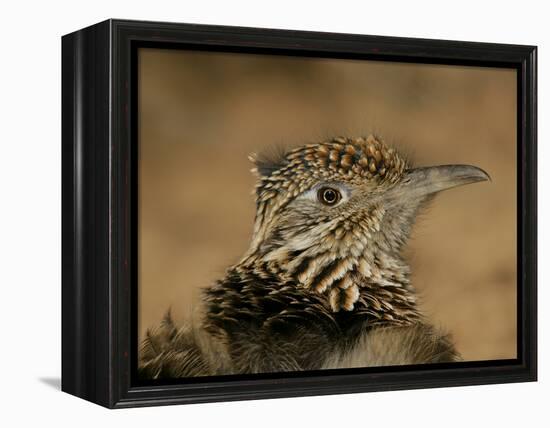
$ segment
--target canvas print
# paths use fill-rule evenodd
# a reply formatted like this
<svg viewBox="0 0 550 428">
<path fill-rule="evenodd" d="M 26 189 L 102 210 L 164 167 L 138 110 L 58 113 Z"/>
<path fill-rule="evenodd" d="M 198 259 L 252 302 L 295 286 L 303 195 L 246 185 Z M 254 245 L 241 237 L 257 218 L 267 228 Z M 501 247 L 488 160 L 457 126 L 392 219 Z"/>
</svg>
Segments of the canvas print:
<svg viewBox="0 0 550 428">
<path fill-rule="evenodd" d="M 213 376 L 294 372 L 511 359 L 517 358 L 517 170 L 517 75 L 515 69 L 171 49 L 138 49 L 138 304 L 137 309 L 138 375 L 140 380 L 163 380 Z"/>
</svg>

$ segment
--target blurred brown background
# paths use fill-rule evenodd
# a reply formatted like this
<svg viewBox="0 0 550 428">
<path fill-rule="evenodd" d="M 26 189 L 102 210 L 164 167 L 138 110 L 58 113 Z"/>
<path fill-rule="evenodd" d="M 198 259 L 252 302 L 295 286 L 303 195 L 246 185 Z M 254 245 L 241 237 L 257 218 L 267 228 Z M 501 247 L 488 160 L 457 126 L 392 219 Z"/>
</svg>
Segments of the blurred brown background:
<svg viewBox="0 0 550 428">
<path fill-rule="evenodd" d="M 271 145 L 294 146 L 336 135 L 358 136 L 374 132 L 405 149 L 419 165 L 462 163 L 478 165 L 490 173 L 493 181 L 454 189 L 440 194 L 417 223 L 407 254 L 413 268 L 413 282 L 420 294 L 422 309 L 434 323 L 451 331 L 465 360 L 516 358 L 516 74 L 514 70 L 469 67 L 319 59 L 147 49 L 139 53 L 140 199 L 139 249 L 139 329 L 140 339 L 148 327 L 156 326 L 169 306 L 178 321 L 189 316 L 199 301 L 200 289 L 223 275 L 224 268 L 237 261 L 248 246 L 254 217 L 253 178 L 246 155 Z"/>
</svg>

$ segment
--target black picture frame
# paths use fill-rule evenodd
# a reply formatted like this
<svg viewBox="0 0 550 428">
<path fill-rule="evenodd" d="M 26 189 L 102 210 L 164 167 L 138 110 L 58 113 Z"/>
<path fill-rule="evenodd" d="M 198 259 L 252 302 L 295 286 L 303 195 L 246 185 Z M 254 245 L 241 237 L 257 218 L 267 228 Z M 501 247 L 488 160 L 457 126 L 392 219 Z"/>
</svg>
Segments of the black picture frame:
<svg viewBox="0 0 550 428">
<path fill-rule="evenodd" d="M 95 403 L 111 408 L 391 390 L 534 381 L 537 377 L 537 261 L 537 179 L 536 46 L 527 46 L 263 29 L 117 20 L 108 20 L 62 37 L 62 390 Z M 230 376 L 160 384 L 136 384 L 136 234 L 137 199 L 136 148 L 136 49 L 141 46 L 156 46 L 230 52 L 246 52 L 305 56 L 516 68 L 518 72 L 517 112 L 518 266 L 518 358 L 513 360 L 454 363 L 450 365 L 404 366 L 346 371 L 339 370 L 242 377 Z"/>
</svg>

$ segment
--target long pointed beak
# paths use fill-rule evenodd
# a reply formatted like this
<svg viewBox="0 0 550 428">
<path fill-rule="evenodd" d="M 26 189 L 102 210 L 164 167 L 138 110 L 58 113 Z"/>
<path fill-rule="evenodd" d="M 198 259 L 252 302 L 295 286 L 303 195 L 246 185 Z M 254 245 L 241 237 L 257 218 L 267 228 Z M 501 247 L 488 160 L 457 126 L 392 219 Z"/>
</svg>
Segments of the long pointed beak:
<svg viewBox="0 0 550 428">
<path fill-rule="evenodd" d="M 401 191 L 405 191 L 407 196 L 420 198 L 462 185 L 491 180 L 489 175 L 483 169 L 470 165 L 443 165 L 439 166 L 423 167 L 413 169 L 406 171 L 402 182 Z"/>
</svg>

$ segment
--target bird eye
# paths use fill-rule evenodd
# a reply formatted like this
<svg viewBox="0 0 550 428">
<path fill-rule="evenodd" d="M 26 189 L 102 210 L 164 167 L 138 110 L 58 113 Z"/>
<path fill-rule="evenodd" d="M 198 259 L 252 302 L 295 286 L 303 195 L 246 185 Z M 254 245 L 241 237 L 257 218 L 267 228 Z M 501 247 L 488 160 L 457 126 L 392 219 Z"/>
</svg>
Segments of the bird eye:
<svg viewBox="0 0 550 428">
<path fill-rule="evenodd" d="M 338 203 L 341 199 L 341 195 L 339 191 L 333 188 L 328 187 L 324 187 L 318 190 L 318 198 L 320 202 L 326 205 L 332 206 Z"/>
</svg>

